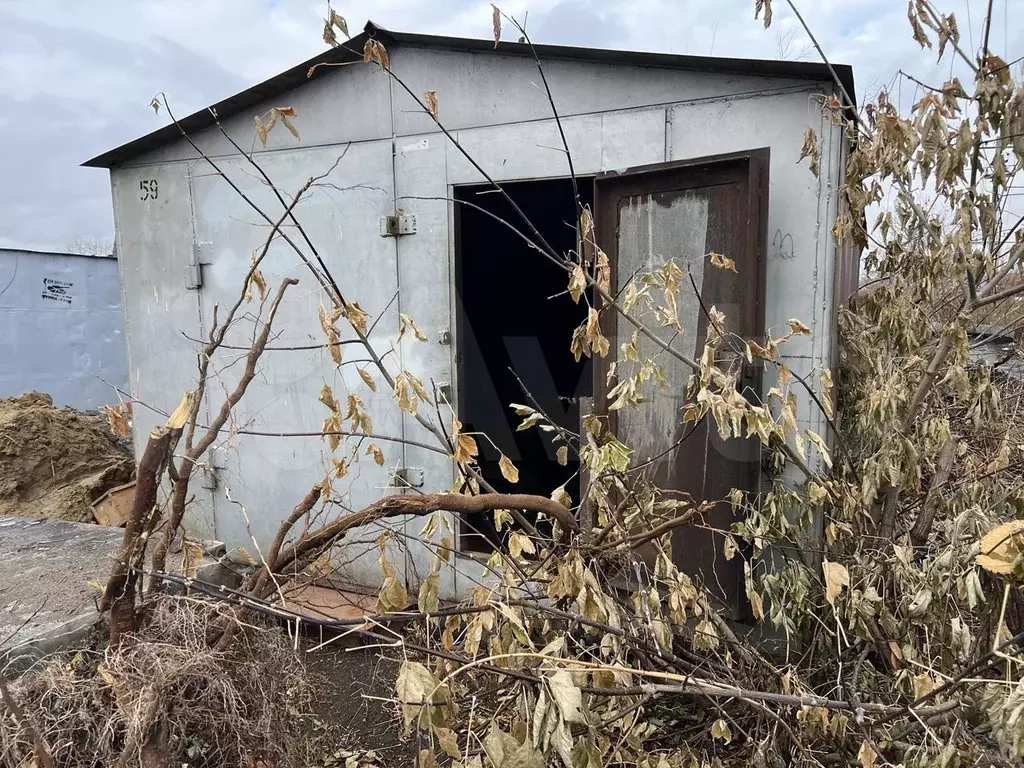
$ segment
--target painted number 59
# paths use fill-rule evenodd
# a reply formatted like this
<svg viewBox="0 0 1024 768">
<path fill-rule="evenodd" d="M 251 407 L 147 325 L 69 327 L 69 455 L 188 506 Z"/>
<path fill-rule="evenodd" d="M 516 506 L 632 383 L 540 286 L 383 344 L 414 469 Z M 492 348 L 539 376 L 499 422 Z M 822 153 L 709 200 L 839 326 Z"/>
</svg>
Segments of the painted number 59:
<svg viewBox="0 0 1024 768">
<path fill-rule="evenodd" d="M 140 201 L 156 200 L 158 197 L 158 183 L 156 179 L 152 179 L 148 180 L 140 180 Z"/>
</svg>

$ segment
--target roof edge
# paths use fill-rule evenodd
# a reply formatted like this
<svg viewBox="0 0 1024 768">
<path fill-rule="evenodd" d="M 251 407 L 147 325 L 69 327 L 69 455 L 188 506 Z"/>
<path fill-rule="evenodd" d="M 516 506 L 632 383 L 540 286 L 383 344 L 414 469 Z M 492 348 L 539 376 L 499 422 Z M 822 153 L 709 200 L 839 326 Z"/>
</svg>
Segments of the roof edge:
<svg viewBox="0 0 1024 768">
<path fill-rule="evenodd" d="M 100 154 L 82 163 L 83 167 L 112 168 L 182 137 L 193 134 L 308 82 L 312 72 L 316 67 L 362 60 L 365 43 L 371 38 L 381 38 L 392 43 L 475 52 L 492 52 L 533 57 L 552 60 L 569 60 L 727 74 L 742 74 L 770 77 L 783 77 L 823 82 L 833 82 L 832 69 L 851 98 L 856 99 L 852 66 L 807 62 L 700 56 L 570 46 L 503 42 L 497 45 L 491 40 L 452 37 L 392 31 L 368 20 L 361 33 L 345 42 L 253 86 L 183 118 Z"/>
</svg>

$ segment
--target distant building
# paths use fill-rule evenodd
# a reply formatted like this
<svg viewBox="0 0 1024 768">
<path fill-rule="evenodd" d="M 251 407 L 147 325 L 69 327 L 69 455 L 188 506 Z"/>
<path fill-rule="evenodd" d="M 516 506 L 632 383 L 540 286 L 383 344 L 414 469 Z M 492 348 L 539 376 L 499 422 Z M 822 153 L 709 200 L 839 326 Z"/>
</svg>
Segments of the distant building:
<svg viewBox="0 0 1024 768">
<path fill-rule="evenodd" d="M 49 393 L 57 404 L 88 411 L 119 400 L 113 386 L 126 390 L 128 381 L 120 286 L 116 258 L 0 248 L 0 367 L 0 398 L 32 390 Z"/>
</svg>

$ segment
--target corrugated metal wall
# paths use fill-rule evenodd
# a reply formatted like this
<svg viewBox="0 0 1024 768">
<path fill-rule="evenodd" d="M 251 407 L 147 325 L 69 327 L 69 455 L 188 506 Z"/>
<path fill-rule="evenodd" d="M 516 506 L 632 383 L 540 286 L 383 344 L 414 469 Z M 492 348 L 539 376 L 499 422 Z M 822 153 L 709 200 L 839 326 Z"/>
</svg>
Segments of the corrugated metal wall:
<svg viewBox="0 0 1024 768">
<path fill-rule="evenodd" d="M 118 395 L 110 385 L 127 389 L 126 345 L 123 330 L 120 287 L 116 259 L 109 258 L 5 249 L 0 249 L 0 373 L 0 398 L 31 390 L 41 391 L 52 395 L 55 404 L 89 410 L 118 401 Z"/>
<path fill-rule="evenodd" d="M 374 66 L 350 66 L 338 69 L 263 107 L 294 106 L 300 142 L 279 127 L 255 155 L 279 188 L 289 194 L 340 158 L 336 170 L 297 207 L 297 214 L 346 293 L 374 315 L 388 309 L 372 336 L 377 352 L 395 356 L 423 382 L 469 386 L 455 380 L 454 355 L 459 346 L 438 343 L 441 332 L 454 333 L 452 186 L 480 182 L 482 177 L 409 97 Z M 840 175 L 841 130 L 823 119 L 818 101 L 830 88 L 822 83 L 559 61 L 544 64 L 579 175 L 763 147 L 771 150 L 766 326 L 781 335 L 789 317 L 798 317 L 816 329 L 815 336 L 786 346 L 784 361 L 802 376 L 828 365 L 833 345 L 834 248 L 831 233 Z M 209 330 L 214 305 L 234 300 L 252 253 L 265 240 L 269 226 L 181 141 L 111 172 L 130 347 L 132 392 L 155 407 L 170 411 L 195 378 L 197 346 L 181 334 L 202 338 Z M 196 482 L 197 503 L 189 509 L 197 532 L 241 544 L 270 540 L 280 520 L 330 465 L 325 443 L 314 439 L 257 437 L 245 431 L 317 431 L 327 413 L 316 397 L 326 382 L 341 400 L 352 391 L 371 404 L 375 432 L 429 442 L 422 427 L 395 407 L 389 392 L 369 393 L 351 362 L 336 370 L 325 349 L 307 349 L 323 341 L 315 315 L 323 297 L 294 251 L 279 241 L 273 245 L 262 271 L 272 288 L 286 275 L 301 279 L 283 304 L 275 347 L 308 347 L 268 352 L 258 377 L 236 414 L 236 432 L 214 452 L 205 491 Z M 566 176 L 567 168 L 557 128 L 532 61 L 520 57 L 401 47 L 391 51 L 391 65 L 415 93 L 437 90 L 441 119 L 478 163 L 499 181 Z M 426 491 L 448 490 L 454 479 L 450 459 L 421 448 L 383 442 L 385 468 L 364 457 L 338 487 L 347 489 L 346 504 L 356 509 L 387 492 L 387 470 L 395 465 L 423 469 Z M 244 192 L 277 216 L 282 209 L 265 184 L 215 129 L 194 138 Z M 375 529 L 356 535 L 341 565 L 354 581 L 377 581 Z M 393 526 L 399 535 L 408 533 L 407 578 L 414 585 L 428 571 L 434 552 L 414 539 L 424 521 L 410 520 Z M 379 219 L 397 208 L 417 215 L 418 233 L 398 239 L 380 237 Z M 797 163 L 806 127 L 816 128 L 823 142 L 820 178 Z M 445 575 L 441 593 L 448 596 L 472 586 L 481 568 L 464 560 Z M 395 346 L 399 311 L 413 316 L 431 339 Z M 245 147 L 252 146 L 252 114 L 227 119 L 223 127 Z M 207 412 L 218 408 L 239 367 L 226 367 L 222 384 L 209 389 Z M 203 288 L 185 289 L 185 268 L 193 253 L 203 264 Z M 229 342 L 246 348 L 252 337 L 252 319 L 239 325 Z M 162 418 L 137 409 L 136 428 L 143 435 Z M 823 433 L 822 417 L 806 406 L 801 424 Z M 159 184 L 159 199 L 146 195 L 146 182 Z M 234 502 L 245 503 L 249 524 Z"/>
</svg>

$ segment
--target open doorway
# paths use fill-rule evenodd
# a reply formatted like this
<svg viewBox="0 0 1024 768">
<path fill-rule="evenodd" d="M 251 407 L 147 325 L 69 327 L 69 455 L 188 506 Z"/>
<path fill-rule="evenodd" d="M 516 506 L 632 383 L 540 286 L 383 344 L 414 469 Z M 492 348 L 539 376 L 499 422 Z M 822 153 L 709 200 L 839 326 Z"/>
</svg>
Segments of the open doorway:
<svg viewBox="0 0 1024 768">
<path fill-rule="evenodd" d="M 550 437 L 535 428 L 517 432 L 521 420 L 508 404 L 536 402 L 557 424 L 578 433 L 580 421 L 580 398 L 592 396 L 592 372 L 589 357 L 577 362 L 570 351 L 571 332 L 586 319 L 587 306 L 573 302 L 567 291 L 568 274 L 535 250 L 500 220 L 526 233 L 526 228 L 505 198 L 487 185 L 455 187 L 455 249 L 459 391 L 457 408 L 465 431 L 484 432 L 494 443 L 478 438 L 481 475 L 499 491 L 548 495 L 563 484 L 577 504 L 579 499 L 578 460 L 570 449 L 568 466 L 559 466 Z M 571 179 L 503 183 L 503 187 L 547 242 L 560 254 L 576 249 L 576 206 Z M 492 552 L 501 540 L 490 513 L 465 518 L 460 529 L 460 547 L 465 551 Z M 498 462 L 504 453 L 519 469 L 519 482 L 514 485 L 503 478 Z M 593 207 L 593 184 L 591 178 L 578 181 L 581 203 Z"/>
</svg>

